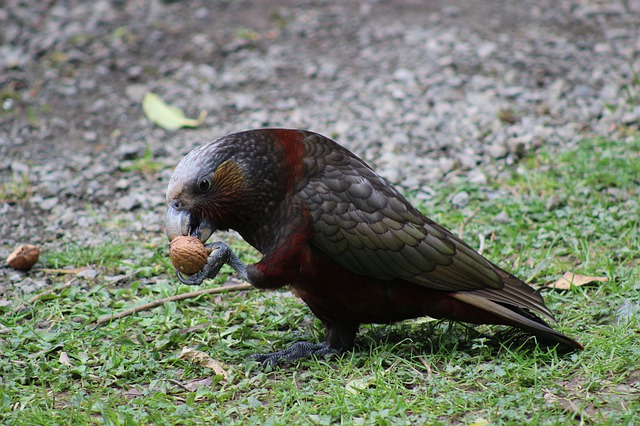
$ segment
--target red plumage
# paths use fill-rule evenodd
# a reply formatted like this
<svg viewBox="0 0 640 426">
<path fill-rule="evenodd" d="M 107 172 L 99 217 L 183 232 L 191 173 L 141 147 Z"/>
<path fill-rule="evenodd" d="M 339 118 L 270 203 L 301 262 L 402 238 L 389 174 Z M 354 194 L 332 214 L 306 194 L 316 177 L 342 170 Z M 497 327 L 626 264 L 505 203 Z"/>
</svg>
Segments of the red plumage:
<svg viewBox="0 0 640 426">
<path fill-rule="evenodd" d="M 260 129 L 231 134 L 199 147 L 187 155 L 176 168 L 168 189 L 167 235 L 170 239 L 183 234 L 193 234 L 205 241 L 215 229 L 234 229 L 264 256 L 257 264 L 244 266 L 223 243 L 217 243 L 208 265 L 201 273 L 188 278 L 178 275 L 184 283 L 199 284 L 205 277 L 215 275 L 223 263 L 228 263 L 257 288 L 275 289 L 289 284 L 327 328 L 327 342 L 317 345 L 302 343 L 284 351 L 259 357 L 262 361 L 272 363 L 282 359 L 293 359 L 315 353 L 330 353 L 351 349 L 359 325 L 363 323 L 387 323 L 426 315 L 473 323 L 506 324 L 527 330 L 547 341 L 575 349 L 583 348 L 578 342 L 554 330 L 540 316 L 552 317 L 540 295 L 524 282 L 485 259 L 457 237 L 416 210 L 400 193 L 353 153 L 326 137 L 307 131 L 284 129 Z"/>
</svg>

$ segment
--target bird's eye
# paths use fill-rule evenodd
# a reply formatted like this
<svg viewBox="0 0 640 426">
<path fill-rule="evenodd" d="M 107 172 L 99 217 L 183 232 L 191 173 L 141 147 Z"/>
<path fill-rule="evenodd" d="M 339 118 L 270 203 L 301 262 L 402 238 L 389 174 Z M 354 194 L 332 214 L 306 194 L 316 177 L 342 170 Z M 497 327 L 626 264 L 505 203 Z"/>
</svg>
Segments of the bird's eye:
<svg viewBox="0 0 640 426">
<path fill-rule="evenodd" d="M 198 186 L 198 187 L 201 192 L 205 192 L 209 190 L 211 186 L 211 184 L 209 180 L 207 179 L 203 179 L 199 181 Z"/>
</svg>

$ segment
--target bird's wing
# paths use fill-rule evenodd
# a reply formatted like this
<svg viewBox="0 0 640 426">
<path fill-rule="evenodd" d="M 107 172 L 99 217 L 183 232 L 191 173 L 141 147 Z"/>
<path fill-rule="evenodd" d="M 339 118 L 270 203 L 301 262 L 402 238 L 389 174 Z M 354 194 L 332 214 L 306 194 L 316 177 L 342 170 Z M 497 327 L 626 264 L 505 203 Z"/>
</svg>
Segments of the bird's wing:
<svg viewBox="0 0 640 426">
<path fill-rule="evenodd" d="M 336 192 L 324 182 L 318 181 L 307 187 L 308 193 L 307 204 L 314 223 L 311 243 L 340 265 L 356 273 L 383 279 L 399 278 L 438 290 L 457 291 L 490 288 L 501 288 L 503 284 L 494 267 L 485 259 L 452 234 L 410 207 L 405 201 L 389 191 L 380 191 L 362 182 L 349 182 L 345 180 L 340 182 L 349 188 L 343 192 Z M 361 198 L 354 194 L 358 191 L 369 194 Z"/>
<path fill-rule="evenodd" d="M 356 273 L 384 279 L 399 278 L 437 290 L 460 291 L 503 288 L 503 284 L 496 267 L 447 230 L 427 218 L 410 205 L 408 201 L 391 186 L 362 163 L 353 158 L 352 164 L 324 165 L 322 176 L 308 181 L 301 194 L 313 220 L 312 243 L 340 265 Z"/>
</svg>

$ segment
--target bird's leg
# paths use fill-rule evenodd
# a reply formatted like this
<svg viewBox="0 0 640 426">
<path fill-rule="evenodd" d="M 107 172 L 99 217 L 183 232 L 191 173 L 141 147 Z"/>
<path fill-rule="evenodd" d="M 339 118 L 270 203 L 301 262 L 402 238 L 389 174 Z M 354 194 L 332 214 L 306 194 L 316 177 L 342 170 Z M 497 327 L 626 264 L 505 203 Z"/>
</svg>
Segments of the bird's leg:
<svg viewBox="0 0 640 426">
<path fill-rule="evenodd" d="M 336 355 L 342 352 L 338 349 L 331 347 L 328 342 L 319 343 L 301 342 L 296 342 L 287 348 L 276 352 L 265 354 L 257 354 L 250 357 L 252 359 L 266 367 L 274 367 L 281 362 L 291 362 L 300 359 L 307 358 L 313 356 L 317 356 Z"/>
<path fill-rule="evenodd" d="M 321 343 L 297 342 L 283 350 L 272 353 L 253 355 L 251 358 L 264 366 L 273 367 L 280 362 L 289 362 L 308 357 L 315 356 L 338 355 L 352 348 L 358 328 L 358 324 L 347 324 L 325 321 L 326 337 L 325 342 Z"/>
<path fill-rule="evenodd" d="M 198 272 L 189 276 L 185 276 L 176 268 L 176 275 L 181 282 L 188 285 L 199 285 L 207 278 L 214 278 L 218 273 L 223 265 L 227 264 L 233 268 L 240 276 L 243 280 L 248 281 L 246 266 L 229 247 L 224 241 L 217 241 L 204 246 L 211 250 L 206 265 Z"/>
</svg>

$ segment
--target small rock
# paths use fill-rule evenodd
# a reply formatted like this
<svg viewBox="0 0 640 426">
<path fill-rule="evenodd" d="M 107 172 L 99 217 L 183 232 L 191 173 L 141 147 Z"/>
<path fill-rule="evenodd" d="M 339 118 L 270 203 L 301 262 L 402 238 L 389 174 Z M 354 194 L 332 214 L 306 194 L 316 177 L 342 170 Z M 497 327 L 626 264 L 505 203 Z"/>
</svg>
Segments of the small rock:
<svg viewBox="0 0 640 426">
<path fill-rule="evenodd" d="M 84 132 L 83 136 L 86 141 L 90 142 L 94 142 L 98 139 L 98 135 L 96 132 L 92 131 L 86 131 L 88 132 Z"/>
<path fill-rule="evenodd" d="M 411 83 L 414 82 L 415 78 L 414 73 L 409 70 L 405 68 L 398 68 L 394 73 L 393 75 L 394 79 L 407 83 Z"/>
<path fill-rule="evenodd" d="M 130 184 L 129 180 L 122 178 L 118 180 L 115 185 L 116 189 L 121 190 L 125 190 L 129 188 Z"/>
<path fill-rule="evenodd" d="M 616 325 L 619 325 L 627 323 L 634 319 L 640 320 L 640 304 L 633 302 L 629 299 L 626 299 L 622 305 L 617 309 L 616 314 L 615 321 Z"/>
<path fill-rule="evenodd" d="M 484 59 L 490 56 L 497 48 L 497 44 L 492 42 L 484 42 L 482 43 L 481 43 L 477 46 L 476 51 L 478 55 L 481 59 Z"/>
<path fill-rule="evenodd" d="M 452 205 L 458 208 L 463 208 L 467 206 L 469 202 L 469 194 L 465 191 L 461 191 L 452 196 L 450 202 Z"/>
<path fill-rule="evenodd" d="M 557 209 L 563 206 L 564 204 L 564 198 L 559 195 L 555 194 L 547 198 L 545 206 L 548 211 L 552 211 Z"/>
<path fill-rule="evenodd" d="M 126 69 L 126 73 L 129 78 L 133 80 L 140 78 L 143 75 L 144 71 L 143 67 L 142 67 L 138 65 L 132 65 Z"/>
<path fill-rule="evenodd" d="M 456 161 L 450 158 L 447 158 L 443 157 L 438 160 L 439 164 L 439 167 L 443 174 L 446 174 L 452 171 L 456 165 Z"/>
<path fill-rule="evenodd" d="M 518 138 L 507 140 L 507 144 L 509 153 L 519 158 L 523 157 L 526 151 L 526 147 L 525 143 L 522 139 Z"/>
<path fill-rule="evenodd" d="M 133 210 L 137 208 L 141 207 L 141 203 L 137 196 L 133 195 L 127 195 L 120 198 L 117 202 L 117 206 L 120 210 L 129 211 Z"/>
<path fill-rule="evenodd" d="M 12 163 L 10 167 L 13 173 L 14 177 L 17 177 L 28 176 L 30 172 L 30 167 L 22 162 L 16 161 Z"/>
<path fill-rule="evenodd" d="M 77 277 L 94 279 L 99 273 L 99 271 L 95 269 L 91 268 L 85 268 L 87 269 L 83 269 L 76 274 Z"/>
<path fill-rule="evenodd" d="M 502 210 L 500 213 L 493 217 L 493 222 L 501 224 L 511 223 L 511 219 L 506 211 Z"/>
<path fill-rule="evenodd" d="M 480 161 L 480 157 L 472 153 L 465 152 L 465 153 L 460 154 L 458 157 L 459 162 L 463 169 L 471 170 L 475 168 Z"/>
<path fill-rule="evenodd" d="M 116 154 L 120 160 L 133 160 L 140 157 L 143 151 L 141 147 L 135 145 L 123 144 L 116 152 Z"/>
<path fill-rule="evenodd" d="M 133 84 L 126 87 L 125 92 L 126 96 L 128 97 L 131 102 L 137 103 L 141 103 L 146 93 L 149 92 L 149 88 L 145 85 L 141 84 Z"/>
<path fill-rule="evenodd" d="M 499 143 L 495 143 L 488 146 L 486 151 L 492 158 L 497 159 L 503 158 L 507 156 L 508 155 L 508 151 L 507 147 L 502 144 Z"/>
<path fill-rule="evenodd" d="M 52 197 L 50 198 L 42 199 L 38 204 L 40 208 L 46 211 L 51 211 L 59 202 L 59 198 L 57 197 Z"/>
<path fill-rule="evenodd" d="M 487 183 L 487 178 L 483 171 L 478 168 L 477 168 L 470 170 L 470 171 L 468 175 L 468 181 L 476 184 L 483 185 Z"/>
</svg>

